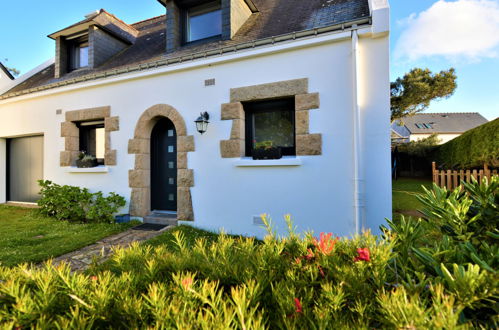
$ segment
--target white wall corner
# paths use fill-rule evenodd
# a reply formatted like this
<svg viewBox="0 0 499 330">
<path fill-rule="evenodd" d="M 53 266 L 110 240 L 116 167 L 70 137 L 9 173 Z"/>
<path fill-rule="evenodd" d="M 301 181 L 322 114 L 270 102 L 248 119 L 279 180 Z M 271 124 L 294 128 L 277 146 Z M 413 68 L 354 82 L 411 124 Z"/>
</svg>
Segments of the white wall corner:
<svg viewBox="0 0 499 330">
<path fill-rule="evenodd" d="M 389 5 L 388 0 L 370 0 L 368 1 L 372 19 L 372 36 L 376 38 L 377 37 L 382 37 L 388 35 L 390 28 L 390 9 Z"/>
<path fill-rule="evenodd" d="M 0 203 L 5 203 L 6 201 L 6 180 L 7 182 L 6 173 L 6 168 L 7 164 L 6 159 L 7 159 L 6 148 L 6 139 L 0 139 Z"/>
</svg>

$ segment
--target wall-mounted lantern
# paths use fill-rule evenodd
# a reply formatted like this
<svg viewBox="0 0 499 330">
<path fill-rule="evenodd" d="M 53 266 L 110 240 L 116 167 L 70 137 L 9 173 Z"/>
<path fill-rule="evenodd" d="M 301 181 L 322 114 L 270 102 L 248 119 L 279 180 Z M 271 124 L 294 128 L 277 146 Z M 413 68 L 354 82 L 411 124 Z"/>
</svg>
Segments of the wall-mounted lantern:
<svg viewBox="0 0 499 330">
<path fill-rule="evenodd" d="M 197 131 L 202 134 L 205 132 L 206 132 L 209 121 L 209 114 L 206 112 L 202 112 L 198 118 L 194 121 L 196 124 Z"/>
</svg>

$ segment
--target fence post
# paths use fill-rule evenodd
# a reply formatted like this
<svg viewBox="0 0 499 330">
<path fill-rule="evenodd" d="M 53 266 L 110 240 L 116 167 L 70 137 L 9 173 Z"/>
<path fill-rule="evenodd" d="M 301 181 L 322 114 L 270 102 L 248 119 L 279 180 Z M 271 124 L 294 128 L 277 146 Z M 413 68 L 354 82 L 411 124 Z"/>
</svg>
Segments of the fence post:
<svg viewBox="0 0 499 330">
<path fill-rule="evenodd" d="M 436 163 L 434 162 L 432 162 L 432 173 L 433 183 L 437 184 L 438 186 L 438 174 L 436 172 Z"/>
<path fill-rule="evenodd" d="M 491 177 L 491 173 L 490 169 L 489 169 L 487 164 L 485 162 L 484 167 L 484 172 L 485 178 L 486 176 L 489 182 L 490 182 Z"/>
</svg>

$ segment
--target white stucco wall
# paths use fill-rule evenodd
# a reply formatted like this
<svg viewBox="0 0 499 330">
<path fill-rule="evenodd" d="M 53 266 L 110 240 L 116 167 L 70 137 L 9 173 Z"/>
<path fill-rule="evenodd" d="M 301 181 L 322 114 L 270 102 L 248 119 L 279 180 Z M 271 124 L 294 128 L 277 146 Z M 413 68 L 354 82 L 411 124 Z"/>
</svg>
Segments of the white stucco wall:
<svg viewBox="0 0 499 330">
<path fill-rule="evenodd" d="M 461 135 L 461 134 L 444 133 L 442 134 L 438 134 L 437 136 L 441 141 L 438 143 L 441 144 L 445 143 L 447 142 Z M 410 137 L 410 141 L 416 141 L 424 139 L 429 137 L 432 134 L 411 134 Z"/>
<path fill-rule="evenodd" d="M 365 37 L 360 39 L 359 46 L 359 68 L 361 73 L 359 77 L 359 98 L 361 113 L 361 122 L 363 135 L 362 148 L 361 152 L 364 172 L 366 224 L 373 232 L 379 233 L 379 226 L 385 217 L 391 218 L 392 203 L 391 186 L 390 112 L 385 109 L 390 109 L 389 80 L 389 66 L 388 37 L 375 38 Z"/>
<path fill-rule="evenodd" d="M 134 155 L 127 154 L 127 145 L 140 115 L 149 107 L 162 103 L 175 107 L 182 114 L 189 134 L 195 136 L 195 152 L 188 153 L 188 167 L 194 170 L 195 185 L 191 188 L 195 220 L 192 224 L 199 227 L 216 230 L 222 227 L 233 233 L 263 236 L 263 228 L 253 224 L 253 216 L 268 212 L 277 224 L 280 232 L 284 233 L 285 225 L 282 219 L 284 214 L 291 214 L 299 231 L 333 232 L 339 235 L 348 235 L 354 233 L 353 211 L 352 124 L 352 70 L 350 33 L 344 33 L 341 40 L 324 40 L 323 44 L 305 45 L 301 48 L 254 56 L 228 62 L 204 61 L 205 65 L 196 68 L 183 65 L 173 66 L 163 73 L 148 77 L 132 74 L 136 79 L 123 81 L 113 78 L 107 79 L 111 83 L 93 87 L 88 83 L 17 98 L 0 101 L 0 137 L 44 132 L 44 177 L 61 184 L 84 186 L 92 190 L 113 191 L 129 198 L 128 171 L 134 167 Z M 298 78 L 309 78 L 309 92 L 320 93 L 320 109 L 310 110 L 310 133 L 322 133 L 323 145 L 321 156 L 301 156 L 302 165 L 295 167 L 235 167 L 235 159 L 223 159 L 220 155 L 219 142 L 230 137 L 231 121 L 220 120 L 220 105 L 229 101 L 229 88 L 287 80 Z M 388 40 L 384 37 L 379 39 L 361 38 L 359 63 L 362 70 L 361 101 L 367 225 L 375 231 L 386 217 L 391 217 L 391 186 L 389 156 Z M 111 148 L 117 150 L 117 166 L 111 166 L 108 173 L 69 173 L 59 166 L 59 154 L 64 148 L 64 140 L 60 135 L 60 125 L 65 115 L 56 115 L 56 109 L 67 111 L 111 105 L 111 116 L 120 116 L 120 130 L 111 133 Z M 201 136 L 195 129 L 194 121 L 201 111 L 207 111 L 211 117 L 207 132 Z M 216 78 L 216 86 L 204 87 L 204 79 Z M 0 180 L 0 191 L 5 191 L 5 184 Z M 5 154 L 0 143 L 0 157 Z"/>
</svg>

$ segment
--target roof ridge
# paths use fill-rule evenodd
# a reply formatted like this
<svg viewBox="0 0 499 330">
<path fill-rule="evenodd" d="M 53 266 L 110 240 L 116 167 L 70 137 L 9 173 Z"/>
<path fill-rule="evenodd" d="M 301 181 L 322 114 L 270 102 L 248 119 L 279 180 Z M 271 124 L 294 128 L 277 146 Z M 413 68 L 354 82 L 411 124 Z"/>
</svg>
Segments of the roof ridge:
<svg viewBox="0 0 499 330">
<path fill-rule="evenodd" d="M 136 22 L 129 24 L 130 25 L 136 25 L 152 20 L 165 16 L 167 15 L 165 14 L 160 15 L 156 16 L 146 19 Z"/>
<path fill-rule="evenodd" d="M 102 8 L 101 7 L 100 13 L 104 13 L 112 17 L 118 21 L 122 23 L 127 26 L 131 27 L 135 29 L 135 28 L 131 26 L 132 25 L 125 22 L 113 14 L 109 12 Z"/>
<path fill-rule="evenodd" d="M 414 115 L 420 115 L 437 114 L 479 114 L 479 112 L 433 112 L 429 113 L 418 113 Z"/>
</svg>

